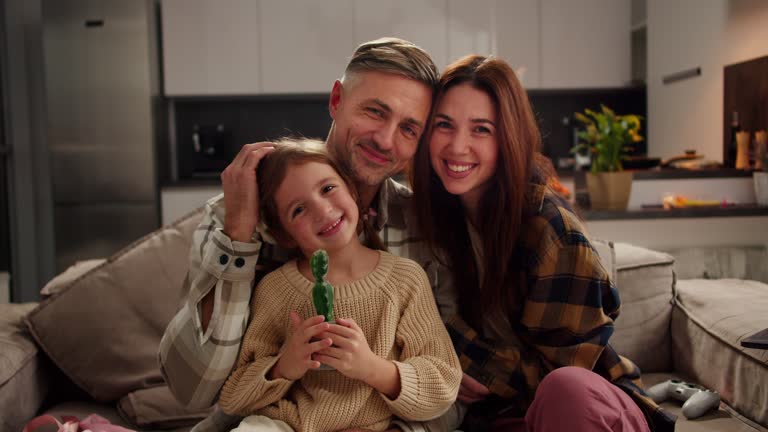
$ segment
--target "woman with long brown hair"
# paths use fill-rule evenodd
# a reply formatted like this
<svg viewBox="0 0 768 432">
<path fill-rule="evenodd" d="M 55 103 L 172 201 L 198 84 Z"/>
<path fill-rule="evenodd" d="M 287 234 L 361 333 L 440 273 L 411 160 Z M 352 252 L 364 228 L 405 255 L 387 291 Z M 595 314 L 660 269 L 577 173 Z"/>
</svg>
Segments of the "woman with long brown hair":
<svg viewBox="0 0 768 432">
<path fill-rule="evenodd" d="M 417 151 L 412 177 L 418 226 L 440 263 L 450 273 L 452 282 L 438 285 L 436 297 L 455 299 L 457 314 L 445 320 L 465 372 L 458 399 L 468 407 L 464 430 L 502 430 L 571 431 L 622 430 L 626 431 L 673 430 L 675 421 L 646 396 L 640 386 L 640 371 L 631 361 L 618 355 L 608 343 L 620 305 L 619 295 L 575 212 L 546 185 L 553 175 L 552 165 L 540 152 L 541 138 L 528 98 L 510 65 L 499 59 L 472 55 L 455 62 L 444 71 L 437 93 L 426 141 Z"/>
</svg>

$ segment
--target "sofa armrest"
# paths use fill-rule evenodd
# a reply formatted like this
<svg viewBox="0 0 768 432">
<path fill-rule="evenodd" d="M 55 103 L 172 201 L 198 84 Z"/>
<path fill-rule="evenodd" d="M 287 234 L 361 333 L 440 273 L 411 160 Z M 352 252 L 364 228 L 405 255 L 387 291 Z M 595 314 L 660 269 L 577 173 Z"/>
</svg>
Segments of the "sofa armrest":
<svg viewBox="0 0 768 432">
<path fill-rule="evenodd" d="M 672 370 L 671 345 L 672 341 L 670 329 L 671 324 L 673 291 L 675 285 L 674 258 L 665 253 L 623 243 L 614 243 L 615 253 L 616 284 L 622 300 L 621 314 L 615 323 L 615 332 L 610 341 L 618 353 L 627 357 L 638 365 L 643 372 L 664 372 Z"/>
<path fill-rule="evenodd" d="M 24 322 L 24 317 L 37 305 L 33 303 L 25 304 L 0 304 L 0 430 L 5 431 L 21 430 L 24 424 L 37 414 L 48 392 L 48 386 L 42 366 L 43 360 L 33 339 Z"/>
</svg>

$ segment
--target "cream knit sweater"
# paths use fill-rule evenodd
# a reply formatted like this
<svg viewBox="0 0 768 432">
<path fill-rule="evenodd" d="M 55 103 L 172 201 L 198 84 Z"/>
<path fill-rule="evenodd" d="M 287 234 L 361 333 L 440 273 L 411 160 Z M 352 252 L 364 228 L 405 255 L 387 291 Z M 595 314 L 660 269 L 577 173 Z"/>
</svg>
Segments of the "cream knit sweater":
<svg viewBox="0 0 768 432">
<path fill-rule="evenodd" d="M 350 379 L 335 370 L 327 371 L 310 370 L 298 381 L 266 379 L 266 373 L 278 360 L 282 346 L 290 331 L 289 311 L 296 310 L 303 319 L 315 315 L 311 294 L 313 283 L 298 271 L 296 262 L 292 261 L 266 276 L 254 291 L 252 303 L 252 319 L 245 335 L 237 365 L 224 386 L 218 403 L 225 412 L 244 416 L 258 414 L 286 422 L 297 431 L 334 431 L 354 427 L 383 431 L 389 425 L 392 415 L 408 420 L 427 420 L 438 416 L 448 409 L 457 396 L 462 372 L 450 339 L 438 313 L 426 275 L 420 266 L 413 261 L 382 252 L 377 267 L 363 279 L 335 287 L 334 313 L 336 317 L 354 319 L 362 329 L 373 353 L 396 363 L 402 387 L 396 400 L 392 400 L 360 381 Z"/>
</svg>

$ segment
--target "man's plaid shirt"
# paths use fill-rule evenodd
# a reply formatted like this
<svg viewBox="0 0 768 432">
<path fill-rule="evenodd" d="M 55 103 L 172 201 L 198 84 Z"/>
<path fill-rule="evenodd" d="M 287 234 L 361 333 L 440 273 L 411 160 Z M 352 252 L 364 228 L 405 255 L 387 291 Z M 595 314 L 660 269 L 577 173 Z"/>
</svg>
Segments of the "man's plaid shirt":
<svg viewBox="0 0 768 432">
<path fill-rule="evenodd" d="M 509 310 L 508 317 L 519 317 L 510 327 L 515 337 L 508 338 L 504 345 L 484 338 L 459 318 L 450 319 L 447 325 L 464 371 L 490 389 L 494 395 L 485 401 L 471 406 L 468 420 L 481 428 L 497 415 L 523 416 L 532 401 L 537 387 L 546 374 L 561 366 L 577 366 L 595 371 L 628 393 L 643 411 L 651 429 L 655 431 L 673 431 L 675 418 L 662 410 L 641 390 L 640 371 L 631 361 L 617 354 L 608 342 L 613 332 L 613 322 L 619 314 L 620 301 L 618 292 L 586 235 L 582 224 L 573 212 L 555 203 L 547 194 L 545 187 L 533 185 L 529 192 L 529 203 L 534 212 L 524 223 L 513 269 L 516 274 L 511 280 L 523 281 L 520 287 L 523 301 L 518 310 Z"/>
<path fill-rule="evenodd" d="M 259 234 L 254 234 L 254 243 L 233 242 L 223 233 L 224 211 L 223 194 L 207 201 L 204 215 L 193 236 L 189 270 L 185 282 L 185 295 L 179 310 L 166 329 L 159 348 L 159 359 L 161 371 L 172 392 L 181 403 L 191 408 L 207 408 L 216 402 L 220 390 L 236 362 L 242 338 L 249 322 L 251 292 L 260 278 L 292 257 L 287 252 L 267 242 L 261 242 Z M 423 266 L 434 288 L 439 283 L 445 287 L 449 282 L 441 282 L 437 271 L 442 271 L 430 257 L 427 248 L 407 232 L 406 227 L 416 227 L 409 214 L 411 190 L 388 178 L 383 184 L 378 195 L 377 211 L 372 222 L 388 250 L 396 255 L 410 258 Z M 222 431 L 236 425 L 239 418 L 225 415 L 219 411 L 195 427 L 195 432 Z M 215 287 L 214 311 L 207 329 L 203 331 L 200 319 L 200 301 Z M 454 314 L 455 299 L 435 296 L 442 317 Z"/>
</svg>

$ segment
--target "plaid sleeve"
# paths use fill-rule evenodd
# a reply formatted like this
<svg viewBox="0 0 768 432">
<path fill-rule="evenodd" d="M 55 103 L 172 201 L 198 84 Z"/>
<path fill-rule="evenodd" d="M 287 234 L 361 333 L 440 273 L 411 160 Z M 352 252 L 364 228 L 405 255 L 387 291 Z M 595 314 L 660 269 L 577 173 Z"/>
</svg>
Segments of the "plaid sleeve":
<svg viewBox="0 0 768 432">
<path fill-rule="evenodd" d="M 179 310 L 167 327 L 161 341 L 158 354 L 161 372 L 173 393 L 182 404 L 191 408 L 204 408 L 214 404 L 221 388 L 236 361 L 241 340 L 249 319 L 249 304 L 256 265 L 261 243 L 243 243 L 231 241 L 222 231 L 223 224 L 218 214 L 224 207 L 220 196 L 208 202 L 202 221 L 194 233 L 190 256 L 190 266 L 184 282 L 185 295 Z M 213 289 L 215 290 L 213 315 L 205 332 L 202 328 L 199 309 L 200 301 Z"/>
<path fill-rule="evenodd" d="M 618 292 L 601 262 L 598 254 L 589 241 L 578 219 L 572 214 L 559 208 L 555 216 L 547 219 L 537 254 L 537 259 L 529 274 L 531 280 L 525 302 L 521 322 L 526 329 L 530 341 L 554 367 L 577 366 L 593 370 L 613 332 L 613 319 L 618 315 L 620 304 Z"/>
</svg>

